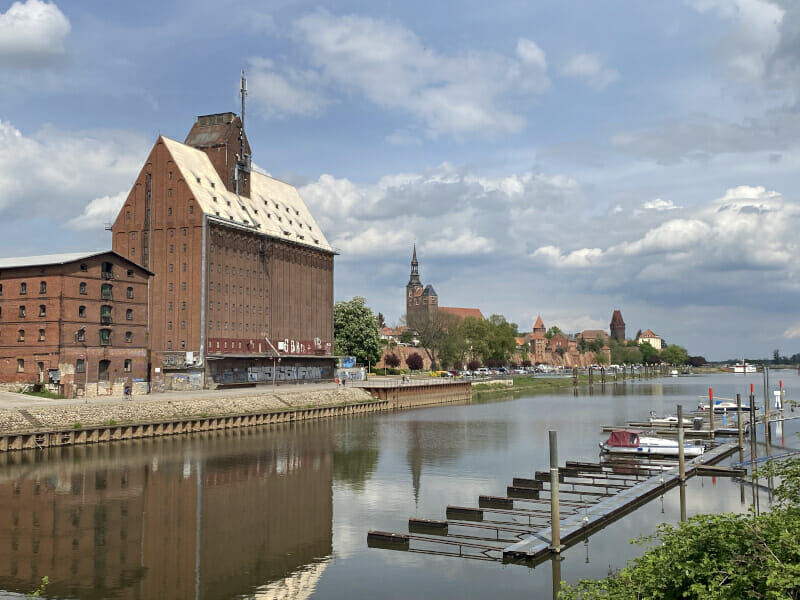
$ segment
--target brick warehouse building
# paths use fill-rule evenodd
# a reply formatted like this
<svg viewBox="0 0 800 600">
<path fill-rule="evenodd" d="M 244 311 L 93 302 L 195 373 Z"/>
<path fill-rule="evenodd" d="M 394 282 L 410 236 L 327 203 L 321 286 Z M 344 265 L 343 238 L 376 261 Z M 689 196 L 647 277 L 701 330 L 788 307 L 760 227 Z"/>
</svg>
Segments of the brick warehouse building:
<svg viewBox="0 0 800 600">
<path fill-rule="evenodd" d="M 0 259 L 0 382 L 7 384 L 59 383 L 60 393 L 70 398 L 84 391 L 89 395 L 121 393 L 125 382 L 146 381 L 148 374 L 147 301 L 150 272 L 115 252 L 80 253 Z"/>
<path fill-rule="evenodd" d="M 333 378 L 333 276 L 334 252 L 295 188 L 250 168 L 250 148 L 241 119 L 231 112 L 198 117 L 184 143 L 159 136 L 112 227 L 114 250 L 154 272 L 150 297 L 152 379 L 154 388 L 172 389 L 248 381 Z"/>
</svg>

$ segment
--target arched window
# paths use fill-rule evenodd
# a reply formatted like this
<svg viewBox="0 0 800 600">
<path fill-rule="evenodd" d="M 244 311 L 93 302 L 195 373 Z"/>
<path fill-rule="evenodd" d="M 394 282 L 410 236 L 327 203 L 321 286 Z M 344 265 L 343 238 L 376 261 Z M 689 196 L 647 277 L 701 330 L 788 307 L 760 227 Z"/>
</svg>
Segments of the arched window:
<svg viewBox="0 0 800 600">
<path fill-rule="evenodd" d="M 27 293 L 27 285 L 25 282 L 21 282 L 23 283 L 20 283 L 20 295 L 26 295 Z"/>
<path fill-rule="evenodd" d="M 134 295 L 133 294 L 133 287 L 127 287 L 126 293 L 126 297 L 129 299 L 133 299 Z"/>
<path fill-rule="evenodd" d="M 133 313 L 132 309 L 127 309 L 126 312 L 126 320 L 133 320 Z"/>
<path fill-rule="evenodd" d="M 76 341 L 81 342 L 85 341 L 85 330 L 86 329 L 82 328 L 76 332 Z"/>
<path fill-rule="evenodd" d="M 26 316 L 26 309 L 25 305 L 20 305 L 19 308 L 19 317 L 21 318 L 25 318 Z"/>
<path fill-rule="evenodd" d="M 38 341 L 42 342 L 45 341 L 45 329 L 39 329 L 39 334 Z"/>
<path fill-rule="evenodd" d="M 25 340 L 25 331 L 24 329 L 20 329 L 19 331 L 18 329 L 18 342 L 24 342 Z"/>
<path fill-rule="evenodd" d="M 45 317 L 46 315 L 46 305 L 39 305 L 39 317 Z"/>
</svg>

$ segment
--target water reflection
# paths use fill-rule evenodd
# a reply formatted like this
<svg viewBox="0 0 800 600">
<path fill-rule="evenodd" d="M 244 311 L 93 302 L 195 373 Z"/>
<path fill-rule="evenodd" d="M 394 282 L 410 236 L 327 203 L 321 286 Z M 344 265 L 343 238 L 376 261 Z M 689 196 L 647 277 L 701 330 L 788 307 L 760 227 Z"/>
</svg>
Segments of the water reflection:
<svg viewBox="0 0 800 600">
<path fill-rule="evenodd" d="M 269 436 L 257 435 L 256 430 L 108 446 L 71 448 L 35 454 L 7 454 L 0 479 L 0 564 L 8 565 L 0 575 L 0 588 L 22 592 L 33 590 L 42 576 L 49 576 L 48 595 L 85 599 L 106 598 L 227 598 L 245 596 L 271 597 L 268 584 L 294 578 L 291 589 L 312 588 L 332 550 L 332 493 L 333 461 L 330 436 L 298 426 L 273 430 Z"/>
</svg>

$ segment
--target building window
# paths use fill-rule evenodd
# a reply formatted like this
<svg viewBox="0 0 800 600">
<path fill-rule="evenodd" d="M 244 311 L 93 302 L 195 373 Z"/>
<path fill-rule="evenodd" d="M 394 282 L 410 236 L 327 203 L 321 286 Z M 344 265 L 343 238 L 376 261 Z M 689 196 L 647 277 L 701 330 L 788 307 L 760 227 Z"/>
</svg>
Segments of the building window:
<svg viewBox="0 0 800 600">
<path fill-rule="evenodd" d="M 173 304 L 172 302 L 168 302 L 168 310 L 171 311 L 173 310 Z"/>
<path fill-rule="evenodd" d="M 172 330 L 172 321 L 168 321 L 167 325 L 167 329 L 170 330 Z"/>
<path fill-rule="evenodd" d="M 100 345 L 104 345 L 106 346 L 111 345 L 111 329 L 99 329 L 99 341 Z"/>
<path fill-rule="evenodd" d="M 182 350 L 186 348 L 186 344 L 185 340 L 182 340 L 181 343 L 181 348 Z"/>
<path fill-rule="evenodd" d="M 169 170 L 168 175 L 168 179 L 171 180 L 172 180 L 173 175 L 171 170 L 170 172 Z"/>
<path fill-rule="evenodd" d="M 76 332 L 76 340 L 79 342 L 84 342 L 85 340 L 85 330 L 86 329 L 82 328 Z"/>
<path fill-rule="evenodd" d="M 20 329 L 19 331 L 18 329 L 18 339 L 17 337 L 18 342 L 24 342 L 25 340 L 25 333 L 24 329 Z"/>
<path fill-rule="evenodd" d="M 173 272 L 174 270 L 174 266 L 171 262 L 168 267 L 169 272 Z"/>
<path fill-rule="evenodd" d="M 193 205 L 190 204 L 189 207 L 189 214 L 193 214 L 194 210 L 192 209 L 194 209 Z"/>
<path fill-rule="evenodd" d="M 130 221 L 131 217 L 131 215 L 130 211 L 126 211 L 126 221 Z"/>
<path fill-rule="evenodd" d="M 26 316 L 26 309 L 25 305 L 20 305 L 19 308 L 19 318 L 25 318 Z"/>
<path fill-rule="evenodd" d="M 168 216 L 172 216 L 172 207 L 168 207 Z M 170 192 L 169 196 L 171 197 L 171 189 Z"/>
<path fill-rule="evenodd" d="M 81 282 L 79 285 L 79 293 L 85 295 L 87 292 L 87 285 L 85 282 Z"/>
<path fill-rule="evenodd" d="M 45 340 L 45 329 L 39 329 L 39 333 L 38 340 L 40 342 L 44 342 Z"/>
<path fill-rule="evenodd" d="M 133 313 L 132 309 L 127 309 L 126 312 L 126 320 L 133 320 Z"/>
<path fill-rule="evenodd" d="M 182 271 L 185 272 L 187 271 L 187 263 L 183 263 L 182 266 Z"/>
<path fill-rule="evenodd" d="M 24 371 L 24 359 L 17 359 L 17 372 L 19 373 L 23 373 Z"/>
<path fill-rule="evenodd" d="M 171 293 L 173 290 L 173 284 L 171 281 L 168 285 L 168 289 Z"/>
<path fill-rule="evenodd" d="M 181 304 L 181 310 L 185 311 L 186 309 L 186 303 L 184 300 Z"/>
<path fill-rule="evenodd" d="M 2 296 L 3 287 L 1 283 L 0 286 L 0 296 Z"/>
<path fill-rule="evenodd" d="M 171 244 L 169 246 L 169 252 L 170 254 L 174 253 L 174 246 L 175 245 Z"/>
<path fill-rule="evenodd" d="M 181 329 L 186 329 L 186 323 L 185 321 L 181 321 Z"/>
<path fill-rule="evenodd" d="M 137 232 L 133 231 L 135 232 L 131 232 L 131 238 L 132 240 L 136 240 Z"/>
<path fill-rule="evenodd" d="M 40 294 L 46 294 L 47 292 L 47 282 L 45 281 L 41 281 L 40 284 Z"/>
<path fill-rule="evenodd" d="M 167 345 L 167 349 L 170 350 L 172 349 L 172 341 L 170 340 L 168 340 Z"/>
<path fill-rule="evenodd" d="M 125 359 L 124 362 L 124 372 L 131 372 L 132 368 L 132 360 L 130 359 Z"/>
<path fill-rule="evenodd" d="M 168 197 L 172 197 L 172 190 L 170 187 L 168 190 Z"/>
<path fill-rule="evenodd" d="M 81 263 L 80 266 L 80 270 L 85 272 L 88 271 L 88 265 L 85 263 Z"/>
<path fill-rule="evenodd" d="M 136 254 L 136 248 L 134 247 L 132 248 L 131 249 L 131 253 L 130 253 L 133 258 Z"/>
<path fill-rule="evenodd" d="M 132 269 L 128 269 L 127 272 L 127 276 L 129 277 L 133 277 L 134 273 Z"/>
<path fill-rule="evenodd" d="M 78 316 L 78 317 L 83 318 L 87 317 L 86 316 L 86 307 L 82 305 L 80 307 L 79 305 Z"/>
<path fill-rule="evenodd" d="M 210 288 L 209 286 L 210 291 L 213 291 L 214 287 L 214 286 L 213 282 L 209 282 L 209 284 Z"/>
<path fill-rule="evenodd" d="M 76 361 L 76 365 L 75 372 L 78 373 L 84 373 L 85 371 L 85 360 L 83 359 L 77 359 Z"/>
<path fill-rule="evenodd" d="M 126 297 L 129 299 L 133 299 L 134 295 L 133 294 L 133 287 L 127 287 L 126 292 Z"/>
<path fill-rule="evenodd" d="M 101 299 L 113 299 L 112 294 L 112 284 L 101 284 Z"/>
<path fill-rule="evenodd" d="M 45 317 L 46 315 L 46 305 L 40 305 L 39 308 L 39 317 Z"/>
<path fill-rule="evenodd" d="M 183 291 L 186 291 L 187 287 L 187 286 L 186 282 L 182 282 L 181 286 Z"/>
<path fill-rule="evenodd" d="M 101 305 L 100 310 L 100 319 L 101 323 L 106 324 L 110 324 L 112 321 L 112 305 Z"/>
<path fill-rule="evenodd" d="M 131 331 L 126 331 L 125 334 L 125 342 L 127 343 L 131 343 L 133 340 L 133 335 Z"/>
<path fill-rule="evenodd" d="M 182 234 L 185 238 L 187 234 L 187 229 L 185 228 L 183 228 L 182 230 Z"/>
<path fill-rule="evenodd" d="M 20 289 L 19 294 L 22 295 L 26 295 L 27 293 L 27 284 L 24 282 L 23 281 L 20 285 Z"/>
<path fill-rule="evenodd" d="M 187 251 L 187 245 L 185 242 L 182 247 L 183 252 L 186 253 Z"/>
</svg>

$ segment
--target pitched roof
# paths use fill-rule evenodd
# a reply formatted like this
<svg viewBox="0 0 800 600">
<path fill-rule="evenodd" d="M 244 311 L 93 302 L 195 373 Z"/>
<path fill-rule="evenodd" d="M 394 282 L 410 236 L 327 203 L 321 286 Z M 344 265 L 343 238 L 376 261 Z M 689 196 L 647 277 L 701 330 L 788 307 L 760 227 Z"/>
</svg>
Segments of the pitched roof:
<svg viewBox="0 0 800 600">
<path fill-rule="evenodd" d="M 659 336 L 654 332 L 650 329 L 648 329 L 639 336 L 641 338 L 658 338 Z"/>
<path fill-rule="evenodd" d="M 609 337 L 607 333 L 603 330 L 585 330 L 580 332 L 577 337 L 589 340 L 591 340 L 601 336 L 604 337 Z"/>
<path fill-rule="evenodd" d="M 302 199 L 294 187 L 257 171 L 250 172 L 250 197 L 240 196 L 227 190 L 224 183 L 205 152 L 166 137 L 160 136 L 182 174 L 193 196 L 205 214 L 223 221 L 250 228 L 257 232 L 330 252 L 333 250 Z"/>
<path fill-rule="evenodd" d="M 0 269 L 5 269 L 52 265 L 60 265 L 87 259 L 106 254 L 112 254 L 137 267 L 148 273 L 152 274 L 149 270 L 136 263 L 116 252 L 111 250 L 104 250 L 100 251 L 81 252 L 19 257 L 0 258 Z"/>
<path fill-rule="evenodd" d="M 533 328 L 535 329 L 539 329 L 544 328 L 543 320 L 542 320 L 541 316 L 537 316 L 536 322 L 534 324 Z"/>
<path fill-rule="evenodd" d="M 437 296 L 435 290 L 431 284 L 427 284 L 429 285 L 426 285 L 422 294 L 422 296 Z"/>
<path fill-rule="evenodd" d="M 515 339 L 517 346 L 521 346 L 525 344 L 526 342 L 525 338 L 521 337 L 515 337 Z"/>
<path fill-rule="evenodd" d="M 445 307 L 440 306 L 438 310 L 441 312 L 443 312 L 454 315 L 461 318 L 474 317 L 482 320 L 485 318 L 480 310 L 481 309 L 473 308 Z"/>
<path fill-rule="evenodd" d="M 625 325 L 624 321 L 622 317 L 621 312 L 620 310 L 614 310 L 611 321 L 611 325 Z"/>
</svg>

